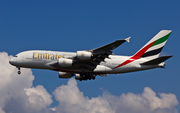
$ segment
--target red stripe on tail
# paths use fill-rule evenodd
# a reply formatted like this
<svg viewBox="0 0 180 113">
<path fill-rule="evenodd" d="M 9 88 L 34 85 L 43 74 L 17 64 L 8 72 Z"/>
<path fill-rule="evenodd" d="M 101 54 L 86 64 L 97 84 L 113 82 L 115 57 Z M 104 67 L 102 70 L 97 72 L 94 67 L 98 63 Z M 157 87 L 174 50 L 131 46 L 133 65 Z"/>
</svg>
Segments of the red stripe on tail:
<svg viewBox="0 0 180 113">
<path fill-rule="evenodd" d="M 116 68 L 120 67 L 127 64 L 132 62 L 138 59 L 151 47 L 155 42 L 155 41 L 151 43 L 143 48 L 133 56 L 121 64 L 115 67 Z"/>
</svg>

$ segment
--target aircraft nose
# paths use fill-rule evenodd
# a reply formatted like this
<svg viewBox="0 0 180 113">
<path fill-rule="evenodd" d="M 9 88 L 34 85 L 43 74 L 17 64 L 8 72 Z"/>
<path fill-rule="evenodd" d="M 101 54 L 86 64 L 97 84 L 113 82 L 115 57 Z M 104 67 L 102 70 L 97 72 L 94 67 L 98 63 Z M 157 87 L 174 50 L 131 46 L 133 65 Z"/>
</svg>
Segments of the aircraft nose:
<svg viewBox="0 0 180 113">
<path fill-rule="evenodd" d="M 14 65 L 15 61 L 16 61 L 14 57 L 10 59 L 9 62 L 11 65 Z"/>
</svg>

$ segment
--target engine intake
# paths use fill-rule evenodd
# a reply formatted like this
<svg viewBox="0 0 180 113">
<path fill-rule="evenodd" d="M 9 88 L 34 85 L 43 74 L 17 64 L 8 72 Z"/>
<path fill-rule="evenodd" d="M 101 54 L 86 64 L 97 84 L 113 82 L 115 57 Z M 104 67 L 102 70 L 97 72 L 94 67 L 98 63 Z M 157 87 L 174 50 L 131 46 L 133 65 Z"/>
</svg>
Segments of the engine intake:
<svg viewBox="0 0 180 113">
<path fill-rule="evenodd" d="M 75 75 L 75 79 L 78 80 L 82 81 L 83 80 L 88 80 L 89 78 L 89 80 L 93 79 L 94 80 L 96 75 L 89 73 L 84 74 L 86 75 L 76 74 Z"/>
<path fill-rule="evenodd" d="M 81 60 L 87 60 L 92 59 L 90 58 L 94 55 L 90 52 L 86 51 L 77 51 L 76 55 L 78 59 L 79 58 Z"/>
<path fill-rule="evenodd" d="M 76 80 L 80 80 L 82 77 L 81 78 L 80 74 L 75 74 L 75 78 Z"/>
<path fill-rule="evenodd" d="M 59 78 L 71 78 L 73 75 L 73 73 L 63 72 L 59 72 Z"/>
<path fill-rule="evenodd" d="M 73 60 L 71 59 L 61 58 L 59 59 L 58 60 L 58 64 L 63 67 L 68 67 L 72 66 L 73 62 Z"/>
</svg>

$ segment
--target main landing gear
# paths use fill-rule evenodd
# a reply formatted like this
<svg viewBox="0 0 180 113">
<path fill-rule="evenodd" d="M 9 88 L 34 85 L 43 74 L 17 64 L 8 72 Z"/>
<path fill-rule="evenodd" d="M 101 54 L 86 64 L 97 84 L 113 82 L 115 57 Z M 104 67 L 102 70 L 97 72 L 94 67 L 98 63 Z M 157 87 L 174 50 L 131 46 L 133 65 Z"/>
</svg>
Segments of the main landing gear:
<svg viewBox="0 0 180 113">
<path fill-rule="evenodd" d="M 16 67 L 18 68 L 18 72 L 16 73 L 21 74 L 20 67 Z"/>
<path fill-rule="evenodd" d="M 89 80 L 87 79 L 91 80 L 91 79 L 95 80 L 95 76 L 97 76 L 92 73 L 82 73 L 80 74 L 81 78 L 79 79 L 80 81 L 85 80 Z"/>
</svg>

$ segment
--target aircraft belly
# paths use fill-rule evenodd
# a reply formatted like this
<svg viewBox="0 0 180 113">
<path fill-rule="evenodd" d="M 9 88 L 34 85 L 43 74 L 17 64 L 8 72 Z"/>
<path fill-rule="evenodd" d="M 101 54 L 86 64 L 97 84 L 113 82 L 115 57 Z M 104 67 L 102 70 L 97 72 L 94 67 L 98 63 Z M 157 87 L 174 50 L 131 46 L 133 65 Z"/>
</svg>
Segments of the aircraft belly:
<svg viewBox="0 0 180 113">
<path fill-rule="evenodd" d="M 99 65 L 95 68 L 94 72 L 105 72 L 106 68 L 105 66 Z"/>
<path fill-rule="evenodd" d="M 159 67 L 157 65 L 147 66 L 143 66 L 139 64 L 133 63 L 129 63 L 131 64 L 128 64 L 124 66 L 120 67 L 116 69 L 115 68 L 113 72 L 116 73 L 114 72 L 119 73 L 123 73 L 132 72 L 144 70 L 156 68 Z"/>
<path fill-rule="evenodd" d="M 112 72 L 112 69 L 106 66 L 102 65 L 98 65 L 94 71 L 95 72 L 99 73 L 103 73 Z"/>
</svg>

